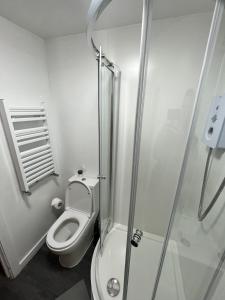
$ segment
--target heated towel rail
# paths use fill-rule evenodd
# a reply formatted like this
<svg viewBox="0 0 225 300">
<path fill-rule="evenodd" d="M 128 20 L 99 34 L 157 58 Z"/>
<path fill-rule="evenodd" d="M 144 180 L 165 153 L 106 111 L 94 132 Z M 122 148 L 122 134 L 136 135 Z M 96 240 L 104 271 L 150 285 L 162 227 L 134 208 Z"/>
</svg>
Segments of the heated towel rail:
<svg viewBox="0 0 225 300">
<path fill-rule="evenodd" d="M 0 100 L 0 110 L 1 118 L 13 162 L 20 187 L 22 192 L 30 193 L 30 187 L 47 176 L 52 175 L 57 175 L 52 148 L 50 140 L 47 118 L 47 113 L 44 104 L 38 107 L 7 107 L 5 100 Z"/>
</svg>

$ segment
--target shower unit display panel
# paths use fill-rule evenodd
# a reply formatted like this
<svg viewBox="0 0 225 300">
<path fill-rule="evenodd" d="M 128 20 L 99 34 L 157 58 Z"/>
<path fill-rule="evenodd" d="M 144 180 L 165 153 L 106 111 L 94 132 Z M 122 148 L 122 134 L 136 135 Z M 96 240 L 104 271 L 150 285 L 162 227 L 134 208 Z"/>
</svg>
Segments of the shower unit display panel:
<svg viewBox="0 0 225 300">
<path fill-rule="evenodd" d="M 8 108 L 4 100 L 0 100 L 0 110 L 1 118 L 11 155 L 17 176 L 20 187 L 22 192 L 30 193 L 30 187 L 42 179 L 52 174 L 57 174 L 53 155 L 48 126 L 47 121 L 47 113 L 44 105 L 35 107 L 31 106 L 21 107 L 12 107 Z"/>
</svg>

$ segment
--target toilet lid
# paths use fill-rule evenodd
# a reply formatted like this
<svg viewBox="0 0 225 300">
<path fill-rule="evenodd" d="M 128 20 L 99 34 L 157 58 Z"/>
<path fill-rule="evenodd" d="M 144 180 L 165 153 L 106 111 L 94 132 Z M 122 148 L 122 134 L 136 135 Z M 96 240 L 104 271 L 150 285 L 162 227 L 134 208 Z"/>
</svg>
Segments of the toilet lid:
<svg viewBox="0 0 225 300">
<path fill-rule="evenodd" d="M 92 213 L 92 192 L 90 188 L 87 184 L 81 180 L 77 179 L 70 182 L 67 188 L 66 192 L 65 207 L 77 210 L 90 214 Z"/>
</svg>

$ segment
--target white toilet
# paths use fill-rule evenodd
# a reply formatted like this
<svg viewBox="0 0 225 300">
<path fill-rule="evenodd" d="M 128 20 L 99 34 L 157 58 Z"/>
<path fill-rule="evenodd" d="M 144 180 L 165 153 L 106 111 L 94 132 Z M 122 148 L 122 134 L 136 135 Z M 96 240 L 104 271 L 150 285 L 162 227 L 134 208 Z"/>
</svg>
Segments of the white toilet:
<svg viewBox="0 0 225 300">
<path fill-rule="evenodd" d="M 48 232 L 46 240 L 46 243 L 49 249 L 55 254 L 59 255 L 59 260 L 61 265 L 68 268 L 71 268 L 75 266 L 79 263 L 89 247 L 93 239 L 94 233 L 94 226 L 99 210 L 99 188 L 98 179 L 73 176 L 69 180 L 68 186 L 66 190 L 65 203 L 65 211 L 56 221 L 51 227 Z"/>
</svg>

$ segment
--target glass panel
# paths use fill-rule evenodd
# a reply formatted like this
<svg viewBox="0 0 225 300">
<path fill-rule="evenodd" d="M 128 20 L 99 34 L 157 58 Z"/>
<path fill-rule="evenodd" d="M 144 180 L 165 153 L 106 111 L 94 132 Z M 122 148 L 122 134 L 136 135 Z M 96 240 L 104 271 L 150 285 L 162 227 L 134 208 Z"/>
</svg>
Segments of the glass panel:
<svg viewBox="0 0 225 300">
<path fill-rule="evenodd" d="M 160 282 L 158 287 L 156 299 L 161 300 L 165 289 L 165 284 L 164 279 L 168 271 L 167 266 L 172 257 L 174 261 L 174 270 L 179 274 L 180 282 L 182 286 L 182 299 L 189 300 L 203 300 L 208 299 L 219 300 L 224 299 L 224 286 L 223 265 L 220 271 L 221 284 L 217 279 L 213 281 L 218 265 L 224 260 L 225 246 L 224 238 L 225 226 L 225 216 L 224 212 L 225 206 L 225 190 L 223 189 L 216 203 L 204 220 L 198 221 L 198 213 L 199 205 L 203 183 L 203 178 L 206 167 L 206 162 L 209 151 L 209 147 L 203 142 L 206 123 L 209 111 L 212 104 L 216 96 L 225 96 L 225 67 L 224 63 L 225 55 L 225 14 L 223 13 L 222 20 L 215 48 L 210 62 L 207 66 L 207 71 L 204 77 L 199 96 L 199 101 L 192 135 L 190 141 L 190 147 L 187 155 L 187 162 L 178 201 L 178 205 L 172 230 Z M 212 153 L 206 184 L 204 195 L 203 212 L 207 207 L 212 199 L 225 176 L 225 170 L 224 166 L 225 160 L 224 149 L 215 149 Z M 214 122 L 214 129 L 219 119 Z M 225 98 L 223 99 L 221 104 L 224 105 Z M 220 110 L 220 107 L 216 107 L 216 111 Z"/>
<path fill-rule="evenodd" d="M 186 1 L 178 1 L 168 0 L 167 4 L 172 13 L 165 14 L 163 7 L 159 5 L 159 1 L 155 0 L 153 7 L 153 20 L 151 26 L 151 36 L 150 59 L 145 97 L 145 102 L 142 129 L 138 184 L 134 224 L 134 230 L 139 229 L 144 233 L 137 248 L 132 247 L 127 300 L 139 299 L 150 300 L 153 290 L 161 253 L 174 201 L 174 197 L 182 163 L 189 126 L 194 105 L 195 94 L 201 69 L 213 11 L 214 3 L 210 1 L 197 1 L 189 7 L 185 6 Z M 166 271 L 162 278 L 163 292 L 158 299 L 163 300 L 169 299 L 176 300 L 183 300 L 182 295 L 181 273 L 175 269 L 177 262 L 174 257 L 170 257 L 164 267 Z"/>
<path fill-rule="evenodd" d="M 113 74 L 105 65 L 100 59 L 99 76 L 99 120 L 100 126 L 99 130 L 100 150 L 100 155 L 99 159 L 100 163 L 99 170 L 100 168 L 100 230 L 101 246 L 102 246 L 110 221 L 111 194 L 111 188 L 112 156 L 112 100 L 113 78 Z"/>
</svg>

